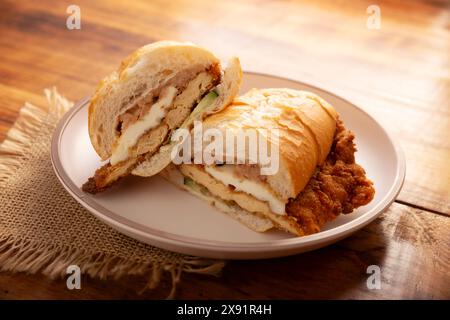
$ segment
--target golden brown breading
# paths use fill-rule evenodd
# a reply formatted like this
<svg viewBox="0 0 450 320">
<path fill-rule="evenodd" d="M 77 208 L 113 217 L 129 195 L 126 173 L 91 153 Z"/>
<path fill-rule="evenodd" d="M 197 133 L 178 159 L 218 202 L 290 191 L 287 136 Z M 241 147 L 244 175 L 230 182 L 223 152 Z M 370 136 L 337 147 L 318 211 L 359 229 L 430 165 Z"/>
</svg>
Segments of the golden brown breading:
<svg viewBox="0 0 450 320">
<path fill-rule="evenodd" d="M 295 217 L 306 234 L 310 234 L 318 232 L 326 222 L 335 219 L 340 213 L 349 213 L 358 207 L 367 204 L 373 199 L 375 191 L 373 187 L 373 183 L 366 177 L 364 169 L 355 162 L 354 154 L 356 150 L 353 133 L 345 128 L 340 120 L 337 124 L 335 137 L 331 150 L 324 164 L 318 168 L 315 174 L 311 179 L 306 187 L 295 199 L 291 199 L 285 208 L 288 215 Z"/>
</svg>

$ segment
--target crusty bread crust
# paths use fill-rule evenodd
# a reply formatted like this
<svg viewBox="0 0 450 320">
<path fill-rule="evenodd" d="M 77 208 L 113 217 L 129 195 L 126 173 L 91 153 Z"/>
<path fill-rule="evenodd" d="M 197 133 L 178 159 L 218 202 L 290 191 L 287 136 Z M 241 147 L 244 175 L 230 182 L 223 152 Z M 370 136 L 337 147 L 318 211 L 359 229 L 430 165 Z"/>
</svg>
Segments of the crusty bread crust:
<svg viewBox="0 0 450 320">
<path fill-rule="evenodd" d="M 117 137 L 116 126 L 116 119 L 138 95 L 157 87 L 172 76 L 186 68 L 193 65 L 204 65 L 205 69 L 213 65 L 220 65 L 219 59 L 209 51 L 190 43 L 184 43 L 172 41 L 160 41 L 142 47 L 123 60 L 118 69 L 99 82 L 89 106 L 89 133 L 92 145 L 103 161 L 111 156 L 113 145 Z"/>
<path fill-rule="evenodd" d="M 203 126 L 204 130 L 211 128 L 226 130 L 253 129 L 257 131 L 264 129 L 279 129 L 279 135 L 278 142 L 270 135 L 266 138 L 271 145 L 278 143 L 279 154 L 279 171 L 274 175 L 267 175 L 267 181 L 274 191 L 284 199 L 293 198 L 305 187 L 317 167 L 322 164 L 330 151 L 336 127 L 337 114 L 332 106 L 316 95 L 310 92 L 281 88 L 272 89 L 253 89 L 236 99 L 224 110 L 205 119 Z M 250 147 L 246 143 L 246 150 Z"/>
<path fill-rule="evenodd" d="M 241 66 L 240 61 L 238 57 L 232 57 L 228 62 L 223 75 L 221 83 L 217 89 L 219 97 L 204 113 L 201 119 L 193 119 L 196 120 L 202 120 L 208 116 L 215 113 L 219 112 L 225 108 L 232 103 L 233 99 L 238 95 L 242 81 L 243 73 Z"/>
</svg>

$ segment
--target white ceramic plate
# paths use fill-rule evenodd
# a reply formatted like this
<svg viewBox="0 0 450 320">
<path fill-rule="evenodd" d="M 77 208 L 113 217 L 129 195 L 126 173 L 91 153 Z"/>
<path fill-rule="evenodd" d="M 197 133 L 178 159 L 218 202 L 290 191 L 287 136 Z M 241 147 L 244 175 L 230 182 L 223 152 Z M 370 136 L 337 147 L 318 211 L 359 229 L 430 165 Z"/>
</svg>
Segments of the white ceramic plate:
<svg viewBox="0 0 450 320">
<path fill-rule="evenodd" d="M 213 258 L 236 259 L 252 259 L 278 257 L 304 252 L 328 245 L 345 237 L 367 225 L 386 209 L 394 200 L 401 188 L 405 173 L 405 161 L 402 153 L 392 139 L 376 121 L 362 110 L 347 101 L 328 92 L 299 82 L 273 76 L 253 73 L 245 73 L 242 92 L 254 87 L 286 87 L 311 91 L 317 93 L 335 107 L 343 119 L 347 128 L 351 129 L 355 134 L 358 149 L 357 160 L 366 170 L 368 177 L 374 181 L 376 192 L 374 200 L 369 204 L 348 215 L 342 215 L 328 225 L 319 233 L 303 237 L 295 237 L 280 231 L 261 233 L 254 232 L 200 200 L 177 188 L 159 177 L 147 178 L 132 177 L 108 191 L 95 196 L 83 193 L 80 187 L 102 164 L 91 145 L 88 135 L 87 122 L 87 99 L 79 102 L 64 116 L 54 133 L 51 153 L 54 170 L 65 189 L 82 205 L 98 218 L 119 231 L 131 237 L 155 246 L 182 253 Z"/>
</svg>

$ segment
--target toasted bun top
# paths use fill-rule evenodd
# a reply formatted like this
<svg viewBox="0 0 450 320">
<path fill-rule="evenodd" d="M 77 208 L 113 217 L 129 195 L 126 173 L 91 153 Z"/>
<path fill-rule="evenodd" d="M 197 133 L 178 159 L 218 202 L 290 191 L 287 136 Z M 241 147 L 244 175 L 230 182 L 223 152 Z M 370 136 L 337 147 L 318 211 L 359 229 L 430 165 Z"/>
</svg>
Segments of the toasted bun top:
<svg viewBox="0 0 450 320">
<path fill-rule="evenodd" d="M 267 176 L 267 181 L 274 191 L 278 193 L 284 199 L 296 197 L 304 188 L 313 174 L 317 166 L 323 163 L 329 152 L 332 144 L 336 126 L 337 113 L 331 105 L 316 95 L 310 92 L 281 88 L 271 89 L 254 89 L 234 100 L 232 104 L 220 112 L 206 118 L 203 124 L 204 129 L 210 128 L 225 129 L 254 129 L 258 132 L 262 129 L 278 129 L 279 135 L 278 142 L 270 135 L 265 138 L 273 145 L 277 144 L 279 149 L 279 169 L 276 174 Z"/>
<path fill-rule="evenodd" d="M 211 52 L 194 44 L 171 41 L 160 41 L 139 48 L 122 62 L 119 68 L 100 82 L 92 99 L 89 108 L 89 133 L 92 144 L 100 157 L 105 160 L 111 156 L 113 146 L 116 136 L 117 117 L 131 107 L 133 101 L 141 94 L 156 88 L 179 72 L 193 66 L 203 66 L 207 68 L 213 65 L 220 65 L 218 58 Z"/>
</svg>

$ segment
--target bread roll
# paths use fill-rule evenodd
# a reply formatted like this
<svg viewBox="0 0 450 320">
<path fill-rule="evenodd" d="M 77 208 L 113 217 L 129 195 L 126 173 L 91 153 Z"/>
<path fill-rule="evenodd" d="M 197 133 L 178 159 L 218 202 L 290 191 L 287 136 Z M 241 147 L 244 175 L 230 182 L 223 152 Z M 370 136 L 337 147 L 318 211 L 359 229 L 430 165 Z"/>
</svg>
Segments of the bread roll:
<svg viewBox="0 0 450 320">
<path fill-rule="evenodd" d="M 221 130 L 253 130 L 257 132 L 263 129 L 279 129 L 278 141 L 272 141 L 273 136 L 268 136 L 270 144 L 278 143 L 280 165 L 278 174 L 267 176 L 268 182 L 272 189 L 284 199 L 295 197 L 305 186 L 314 172 L 315 168 L 323 163 L 330 150 L 336 126 L 337 113 L 331 105 L 313 93 L 283 88 L 275 88 L 271 89 L 253 89 L 238 98 L 227 108 L 221 112 L 207 118 L 202 124 L 205 131 L 210 128 L 215 128 Z M 250 148 L 247 143 L 246 148 Z"/>
<path fill-rule="evenodd" d="M 337 114 L 333 107 L 313 93 L 283 88 L 275 89 L 254 89 L 234 100 L 232 104 L 220 112 L 207 117 L 202 124 L 204 132 L 213 128 L 222 132 L 229 130 L 236 133 L 240 130 L 251 130 L 261 133 L 265 130 L 278 130 L 277 140 L 266 132 L 263 137 L 273 150 L 278 150 L 279 169 L 272 175 L 260 175 L 261 163 L 249 164 L 250 144 L 245 144 L 247 160 L 246 164 L 236 164 L 236 157 L 230 163 L 225 161 L 219 164 L 182 164 L 169 170 L 177 170 L 182 175 L 207 190 L 202 196 L 225 212 L 246 221 L 245 224 L 254 230 L 262 231 L 262 225 L 276 227 L 298 235 L 305 235 L 296 218 L 287 214 L 285 208 L 290 199 L 295 198 L 306 186 L 318 167 L 322 165 L 330 152 L 336 128 Z M 224 150 L 223 159 L 226 159 L 228 150 Z M 186 189 L 193 189 L 190 184 Z"/>
<path fill-rule="evenodd" d="M 103 191 L 116 181 L 133 172 L 138 175 L 152 175 L 158 173 L 168 163 L 164 146 L 169 142 L 172 132 L 182 126 L 187 126 L 195 120 L 201 120 L 205 116 L 221 110 L 232 100 L 239 90 L 242 74 L 238 58 L 232 58 L 226 71 L 222 72 L 220 62 L 214 54 L 207 50 L 190 43 L 183 43 L 171 41 L 162 41 L 147 45 L 137 50 L 122 62 L 119 68 L 100 82 L 89 106 L 89 135 L 94 148 L 102 160 L 110 159 L 108 164 L 96 171 L 95 175 L 83 186 L 83 190 L 93 193 Z M 200 110 L 196 109 L 197 103 L 212 92 L 218 97 L 211 103 Z M 150 167 L 145 163 L 151 163 L 152 172 L 144 169 Z"/>
</svg>

